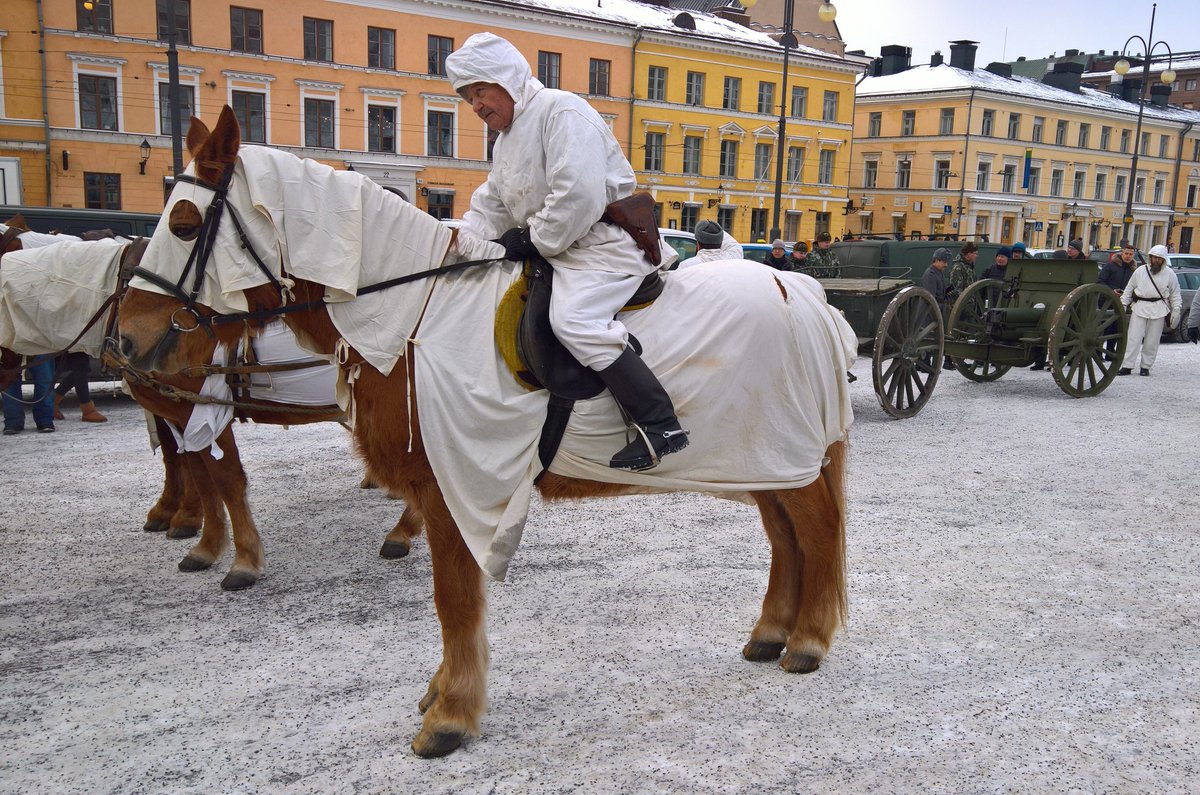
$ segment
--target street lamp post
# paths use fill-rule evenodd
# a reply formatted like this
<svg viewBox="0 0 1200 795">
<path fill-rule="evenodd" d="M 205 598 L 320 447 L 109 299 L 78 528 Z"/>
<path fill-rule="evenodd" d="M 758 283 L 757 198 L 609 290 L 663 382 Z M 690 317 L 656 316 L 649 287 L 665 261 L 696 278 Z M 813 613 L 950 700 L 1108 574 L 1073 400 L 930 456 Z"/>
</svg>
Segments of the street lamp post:
<svg viewBox="0 0 1200 795">
<path fill-rule="evenodd" d="M 1129 37 L 1121 51 L 1122 57 L 1114 65 L 1114 71 L 1123 77 L 1130 70 L 1131 65 L 1125 54 L 1130 42 L 1136 40 L 1140 41 L 1144 49 L 1142 80 L 1139 89 L 1137 120 L 1135 130 L 1132 160 L 1123 221 L 1126 239 L 1132 239 L 1129 229 L 1133 222 L 1132 207 L 1137 179 L 1137 169 L 1141 145 L 1141 131 L 1143 119 L 1145 99 L 1149 84 L 1149 74 L 1151 57 L 1154 49 L 1160 45 L 1168 51 L 1168 68 L 1162 72 L 1161 79 L 1164 84 L 1171 84 L 1177 76 L 1172 68 L 1172 54 L 1169 45 L 1164 41 L 1153 42 L 1153 30 L 1157 3 L 1152 5 L 1152 12 L 1149 35 L 1146 39 L 1136 35 Z"/>
<path fill-rule="evenodd" d="M 173 176 L 177 176 L 183 172 L 182 151 L 182 123 L 179 104 L 179 95 L 180 89 L 178 55 L 176 46 L 178 36 L 176 14 L 176 0 L 165 0 L 168 4 L 168 30 L 167 34 L 168 44 L 167 54 L 168 70 L 168 100 L 171 128 Z"/>
<path fill-rule="evenodd" d="M 783 33 L 779 40 L 780 45 L 784 48 L 782 71 L 782 81 L 779 101 L 780 107 L 776 153 L 776 167 L 772 224 L 769 240 L 781 239 L 780 219 L 782 202 L 782 189 L 784 166 L 786 151 L 786 123 L 790 100 L 788 93 L 789 62 L 790 50 L 799 44 L 793 30 L 794 0 L 785 0 Z M 836 17 L 836 8 L 829 0 L 825 0 L 818 10 L 818 17 L 824 22 L 832 22 Z M 747 10 L 757 4 L 757 0 L 739 0 Z"/>
</svg>

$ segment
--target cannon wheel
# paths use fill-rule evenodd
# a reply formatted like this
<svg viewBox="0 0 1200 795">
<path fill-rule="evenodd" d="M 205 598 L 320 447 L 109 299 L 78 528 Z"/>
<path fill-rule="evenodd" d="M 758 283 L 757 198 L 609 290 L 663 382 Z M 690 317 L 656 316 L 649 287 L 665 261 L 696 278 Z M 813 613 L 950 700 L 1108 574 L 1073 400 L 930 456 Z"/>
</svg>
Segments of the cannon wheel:
<svg viewBox="0 0 1200 795">
<path fill-rule="evenodd" d="M 1049 361 L 1056 384 L 1067 394 L 1077 398 L 1098 395 L 1114 380 L 1126 350 L 1128 319 L 1115 292 L 1102 284 L 1088 284 L 1077 287 L 1066 295 L 1055 311 L 1050 330 L 1049 347 Z M 1116 338 L 1117 348 L 1111 359 L 1105 356 L 1104 342 Z M 1107 333 L 1107 328 L 1115 321 L 1118 327 L 1115 333 Z"/>
<path fill-rule="evenodd" d="M 952 307 L 946 333 L 953 339 L 981 339 L 985 336 L 984 315 L 986 308 L 1003 306 L 1002 288 L 1004 283 L 1000 280 L 990 279 L 975 282 L 966 289 Z M 996 380 L 1009 371 L 1010 366 L 994 363 L 987 359 L 956 359 L 954 361 L 957 370 L 965 377 L 975 382 L 988 382 Z"/>
<path fill-rule="evenodd" d="M 875 391 L 883 410 L 894 418 L 912 417 L 922 409 L 931 395 L 940 373 L 944 347 L 944 336 L 940 311 L 932 295 L 921 287 L 909 286 L 902 289 L 889 304 L 880 321 L 874 343 L 872 375 Z"/>
</svg>

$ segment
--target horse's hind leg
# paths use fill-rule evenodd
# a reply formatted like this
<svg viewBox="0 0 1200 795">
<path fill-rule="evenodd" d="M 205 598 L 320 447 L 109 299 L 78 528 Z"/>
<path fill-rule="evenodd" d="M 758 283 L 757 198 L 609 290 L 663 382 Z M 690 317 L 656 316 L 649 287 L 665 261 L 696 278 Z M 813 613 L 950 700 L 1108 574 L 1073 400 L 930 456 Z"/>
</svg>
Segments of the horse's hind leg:
<svg viewBox="0 0 1200 795">
<path fill-rule="evenodd" d="M 761 615 L 751 634 L 750 640 L 743 649 L 744 658 L 751 661 L 773 661 L 779 658 L 794 627 L 800 593 L 800 575 L 799 552 L 791 519 L 777 492 L 753 492 L 772 551 L 769 580 Z"/>
<path fill-rule="evenodd" d="M 411 549 L 412 540 L 421 534 L 421 520 L 415 509 L 407 504 L 396 526 L 387 535 L 379 553 L 384 559 L 399 559 L 407 556 Z"/>
<path fill-rule="evenodd" d="M 223 555 L 228 546 L 228 532 L 225 520 L 225 507 L 207 469 L 204 458 L 212 458 L 207 451 L 181 453 L 179 458 L 188 480 L 191 492 L 201 504 L 204 517 L 200 539 L 188 552 L 178 565 L 180 571 L 191 572 L 207 570 Z"/>
</svg>

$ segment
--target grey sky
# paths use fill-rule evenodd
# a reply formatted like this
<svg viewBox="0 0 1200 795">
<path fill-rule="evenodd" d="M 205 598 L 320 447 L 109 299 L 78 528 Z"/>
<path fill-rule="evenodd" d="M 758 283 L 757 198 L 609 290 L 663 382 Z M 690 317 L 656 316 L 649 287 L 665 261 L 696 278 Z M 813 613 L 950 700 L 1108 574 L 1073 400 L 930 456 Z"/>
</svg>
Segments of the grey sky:
<svg viewBox="0 0 1200 795">
<path fill-rule="evenodd" d="M 893 0 L 834 0 L 838 13 L 837 22 L 849 49 L 864 49 L 870 55 L 878 55 L 881 45 L 898 44 L 913 47 L 913 64 L 927 63 L 934 49 L 949 57 L 948 40 L 969 39 L 980 41 L 977 66 L 1000 60 L 1013 60 L 1022 55 L 1032 59 L 1062 53 L 1070 47 L 1090 52 L 1120 49 L 1128 37 L 1135 34 L 1145 38 L 1149 32 L 1152 3 L 1139 0 L 1009 0 L 1005 2 L 970 0 L 924 0 L 918 4 Z M 1165 41 L 1173 51 L 1200 50 L 1200 3 L 1195 0 L 1159 0 L 1153 39 Z M 1141 53 L 1141 45 L 1134 41 L 1130 50 Z M 1154 53 L 1166 51 L 1160 46 Z"/>
</svg>

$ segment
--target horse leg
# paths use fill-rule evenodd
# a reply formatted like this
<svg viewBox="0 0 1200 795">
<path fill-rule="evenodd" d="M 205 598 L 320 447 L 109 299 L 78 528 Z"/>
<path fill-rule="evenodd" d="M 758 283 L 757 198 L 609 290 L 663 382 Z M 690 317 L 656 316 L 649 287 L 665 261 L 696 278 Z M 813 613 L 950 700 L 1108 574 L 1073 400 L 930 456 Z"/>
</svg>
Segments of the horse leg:
<svg viewBox="0 0 1200 795">
<path fill-rule="evenodd" d="M 412 540 L 421 534 L 421 521 L 415 509 L 407 504 L 396 526 L 387 535 L 379 553 L 384 559 L 397 559 L 405 557 L 410 553 Z"/>
<path fill-rule="evenodd" d="M 182 512 L 187 493 L 186 472 L 174 439 L 162 418 L 153 415 L 158 434 L 164 469 L 164 479 L 163 488 L 159 498 L 149 512 L 143 530 L 147 532 L 160 532 L 175 528 L 180 530 L 190 527 L 192 536 L 200 526 L 198 505 L 189 506 L 196 509 L 185 516 Z"/>
<path fill-rule="evenodd" d="M 200 484 L 204 481 L 196 481 L 197 474 L 181 460 L 179 469 L 181 476 L 180 484 L 182 489 L 179 505 L 170 520 L 170 527 L 165 535 L 172 539 L 183 539 L 195 537 L 199 531 L 207 521 L 206 516 L 211 507 L 205 508 L 203 495 Z M 180 453 L 181 458 L 194 455 L 190 453 Z"/>
<path fill-rule="evenodd" d="M 239 590 L 251 587 L 257 582 L 264 569 L 264 552 L 261 540 L 252 516 L 247 498 L 247 481 L 231 427 L 226 427 L 215 441 L 223 453 L 222 459 L 215 459 L 207 452 L 200 454 L 215 493 L 219 494 L 228 512 L 233 534 L 235 553 L 233 564 L 221 583 L 223 590 Z"/>
<path fill-rule="evenodd" d="M 179 571 L 190 572 L 207 570 L 223 555 L 228 546 L 228 532 L 225 520 L 225 508 L 220 496 L 210 477 L 204 459 L 212 456 L 206 451 L 181 453 L 180 457 L 188 478 L 191 493 L 201 505 L 204 519 L 200 539 L 178 564 Z"/>
<path fill-rule="evenodd" d="M 419 756 L 427 758 L 445 756 L 459 747 L 466 736 L 478 734 L 480 720 L 486 707 L 486 676 L 488 657 L 485 620 L 486 606 L 484 576 L 462 538 L 435 483 L 420 488 L 417 500 L 410 500 L 424 519 L 433 567 L 434 599 L 442 629 L 443 659 L 420 704 L 424 715 L 422 727 L 412 742 L 412 749 Z"/>
<path fill-rule="evenodd" d="M 828 652 L 837 628 L 843 624 L 848 611 L 846 594 L 845 497 L 844 487 L 846 443 L 838 441 L 826 451 L 831 463 L 825 467 L 817 481 L 801 489 L 779 492 L 779 498 L 791 519 L 800 553 L 800 571 L 798 607 L 793 628 L 787 640 L 787 650 L 780 664 L 785 670 L 795 673 L 808 673 L 816 670 Z"/>
<path fill-rule="evenodd" d="M 772 551 L 768 585 L 760 616 L 742 653 L 746 660 L 757 662 L 777 660 L 783 652 L 788 637 L 794 627 L 800 593 L 800 554 L 791 519 L 776 491 L 753 492 Z"/>
</svg>

